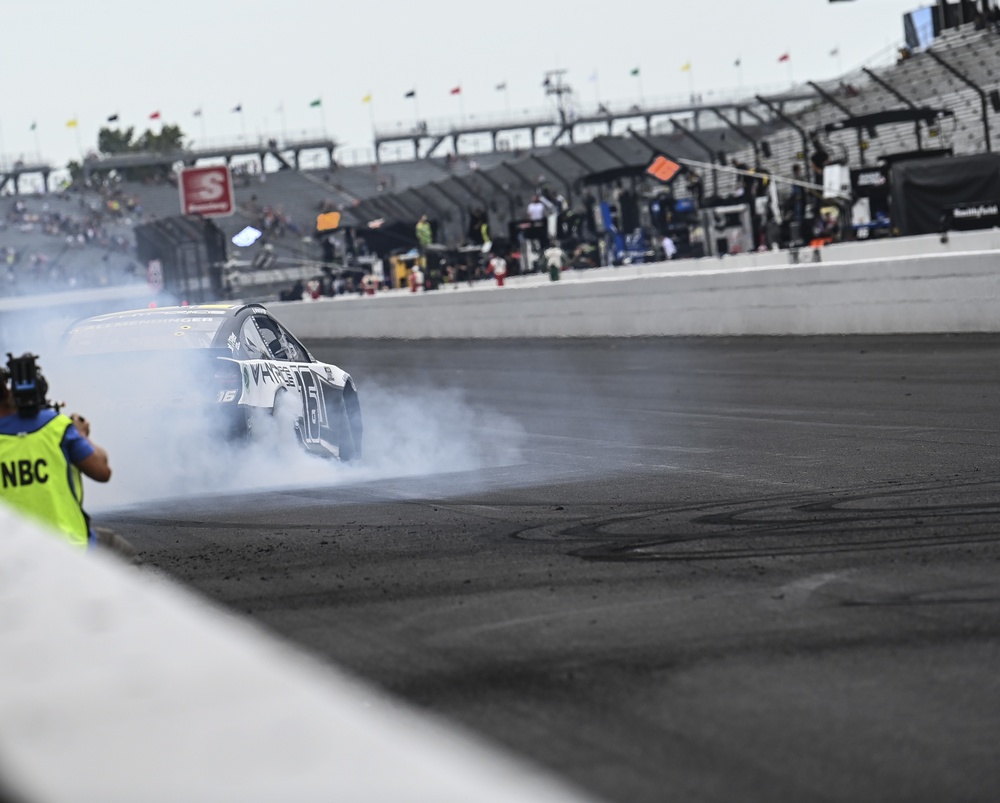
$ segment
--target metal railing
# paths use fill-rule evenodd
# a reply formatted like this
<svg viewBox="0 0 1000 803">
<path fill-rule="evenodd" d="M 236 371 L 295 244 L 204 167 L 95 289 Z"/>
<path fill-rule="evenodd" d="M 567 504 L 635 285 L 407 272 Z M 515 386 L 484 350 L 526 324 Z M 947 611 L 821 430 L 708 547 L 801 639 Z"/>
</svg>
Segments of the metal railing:
<svg viewBox="0 0 1000 803">
<path fill-rule="evenodd" d="M 634 114 L 638 115 L 659 109 L 689 106 L 703 106 L 707 108 L 726 103 L 749 102 L 756 94 L 779 95 L 798 89 L 795 85 L 784 83 L 755 86 L 705 90 L 700 92 L 645 96 L 640 98 L 601 101 L 577 99 L 567 105 L 567 123 L 575 119 L 609 114 L 619 116 Z M 412 121 L 376 122 L 374 128 L 375 138 L 448 136 L 457 131 L 473 128 L 513 128 L 534 125 L 561 125 L 562 121 L 556 108 L 550 106 L 500 112 L 432 118 Z"/>
</svg>

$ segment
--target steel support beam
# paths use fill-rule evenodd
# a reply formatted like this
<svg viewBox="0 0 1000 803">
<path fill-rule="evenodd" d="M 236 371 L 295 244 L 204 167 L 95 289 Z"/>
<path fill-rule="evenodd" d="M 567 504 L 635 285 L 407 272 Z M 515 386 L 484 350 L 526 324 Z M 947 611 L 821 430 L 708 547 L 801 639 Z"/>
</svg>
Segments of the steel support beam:
<svg viewBox="0 0 1000 803">
<path fill-rule="evenodd" d="M 572 206 L 573 192 L 572 183 L 563 175 L 560 172 L 553 168 L 540 157 L 536 155 L 532 154 L 528 157 L 540 165 L 544 169 L 551 173 L 562 183 L 566 190 L 567 196 L 567 202 Z"/>
<path fill-rule="evenodd" d="M 718 176 L 715 167 L 718 163 L 717 154 L 702 140 L 675 120 L 670 120 L 674 129 L 692 140 L 709 154 L 709 160 L 713 167 L 712 172 L 712 179 L 713 195 L 718 197 Z"/>
<path fill-rule="evenodd" d="M 803 176 L 806 177 L 810 176 L 809 169 L 809 140 L 808 133 L 802 125 L 792 118 L 785 114 L 779 106 L 763 96 L 757 94 L 756 98 L 760 103 L 766 107 L 781 120 L 795 129 L 800 134 L 802 141 L 802 150 Z"/>
<path fill-rule="evenodd" d="M 960 71 L 932 50 L 928 48 L 925 52 L 939 64 L 964 83 L 973 89 L 979 94 L 981 102 L 981 107 L 982 121 L 984 132 L 986 151 L 991 153 L 991 140 L 989 128 L 988 113 L 988 105 L 987 94 L 981 87 Z"/>
<path fill-rule="evenodd" d="M 815 90 L 817 94 L 832 105 L 848 116 L 854 116 L 850 109 L 840 102 L 831 94 L 825 90 L 815 82 L 811 81 L 805 82 Z M 857 136 L 860 166 L 864 167 L 866 163 L 865 156 L 865 152 L 866 146 L 862 130 L 857 128 Z"/>
<path fill-rule="evenodd" d="M 754 153 L 754 162 L 755 168 L 760 168 L 760 150 L 758 140 L 752 136 L 741 126 L 732 121 L 727 117 L 717 108 L 713 107 L 711 111 L 728 126 L 734 130 L 737 134 L 749 142 L 752 146 Z"/>
<path fill-rule="evenodd" d="M 917 108 L 916 104 L 877 74 L 872 70 L 866 67 L 861 67 L 862 71 L 883 88 L 910 108 L 913 109 Z M 920 126 L 920 120 L 914 122 L 916 140 L 918 146 L 918 150 L 922 150 L 922 134 Z"/>
</svg>

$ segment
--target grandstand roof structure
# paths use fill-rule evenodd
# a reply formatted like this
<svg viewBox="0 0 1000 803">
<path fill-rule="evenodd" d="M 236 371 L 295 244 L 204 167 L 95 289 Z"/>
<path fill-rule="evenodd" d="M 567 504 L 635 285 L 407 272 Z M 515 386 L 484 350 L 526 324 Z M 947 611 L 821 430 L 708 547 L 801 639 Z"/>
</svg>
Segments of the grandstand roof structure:
<svg viewBox="0 0 1000 803">
<path fill-rule="evenodd" d="M 898 154 L 967 154 L 991 151 L 997 135 L 997 113 L 1000 109 L 1000 33 L 991 27 L 978 29 L 971 23 L 943 31 L 930 46 L 919 52 L 901 51 L 892 64 L 876 68 L 862 67 L 831 81 L 809 83 L 816 93 L 814 100 L 789 117 L 789 127 L 768 137 L 772 155 L 767 164 L 774 172 L 787 174 L 793 161 L 802 158 L 804 132 L 822 131 L 827 149 L 836 158 L 854 169 L 892 161 Z M 843 125 L 846 120 L 899 113 L 899 122 L 884 121 L 874 126 Z M 733 157 L 749 159 L 752 150 L 745 147 Z M 926 113 L 913 120 L 913 113 L 922 110 Z"/>
<path fill-rule="evenodd" d="M 991 27 L 977 29 L 972 23 L 945 30 L 928 48 L 916 53 L 903 49 L 891 63 L 875 68 L 863 67 L 830 81 L 810 82 L 790 92 L 768 96 L 759 95 L 712 104 L 691 104 L 632 112 L 631 117 L 642 119 L 641 133 L 632 130 L 625 136 L 599 136 L 588 142 L 537 148 L 520 155 L 502 152 L 475 156 L 476 170 L 364 197 L 355 211 L 365 217 L 411 218 L 420 210 L 438 212 L 448 222 L 463 209 L 479 205 L 501 219 L 516 214 L 541 182 L 554 187 L 572 201 L 587 176 L 604 173 L 608 178 L 645 165 L 656 150 L 679 159 L 703 162 L 706 191 L 724 192 L 730 177 L 710 166 L 727 162 L 759 167 L 777 176 L 791 176 L 794 163 L 808 164 L 812 134 L 818 135 L 833 159 L 856 169 L 905 157 L 976 153 L 991 150 L 1000 106 L 1000 33 Z M 427 130 L 421 135 L 442 137 L 442 131 Z M 457 129 L 446 136 L 466 133 Z M 623 110 L 616 119 L 629 117 Z"/>
<path fill-rule="evenodd" d="M 8 166 L 0 165 L 0 193 L 10 186 L 15 195 L 20 193 L 20 180 L 22 176 L 38 175 L 42 177 L 43 186 L 47 189 L 49 188 L 49 178 L 56 168 L 46 162 L 34 162 L 18 161 Z"/>
<path fill-rule="evenodd" d="M 680 102 L 622 105 L 610 102 L 597 104 L 592 110 L 564 109 L 526 111 L 522 116 L 507 114 L 465 122 L 452 120 L 419 122 L 408 128 L 383 124 L 375 126 L 374 140 L 376 161 L 380 161 L 380 152 L 383 145 L 396 142 L 411 142 L 418 156 L 433 156 L 440 145 L 450 139 L 454 153 L 460 153 L 460 137 L 473 135 L 490 135 L 494 152 L 500 149 L 498 140 L 501 134 L 524 130 L 529 131 L 532 149 L 538 148 L 537 135 L 542 128 L 554 131 L 548 144 L 575 143 L 577 128 L 584 126 L 605 126 L 607 134 L 611 135 L 614 122 L 641 122 L 645 132 L 651 133 L 655 121 L 662 118 L 691 117 L 697 119 L 702 113 L 718 110 L 739 112 L 747 106 L 746 95 L 738 95 L 710 97 L 708 101 L 698 95 Z M 769 95 L 777 106 L 814 99 L 813 91 L 793 88 L 785 92 Z"/>
<path fill-rule="evenodd" d="M 269 167 L 258 174 L 234 176 L 237 212 L 217 221 L 228 236 L 259 222 L 261 206 L 280 211 L 292 224 L 284 241 L 270 241 L 290 259 L 305 258 L 317 213 L 334 208 L 342 211 L 342 226 L 365 228 L 375 221 L 407 223 L 426 213 L 436 218 L 445 241 L 462 241 L 470 209 L 482 207 L 497 231 L 505 231 L 507 222 L 522 217 L 532 194 L 544 184 L 576 204 L 590 186 L 599 195 L 602 179 L 610 185 L 637 177 L 655 152 L 704 165 L 699 169 L 706 194 L 724 195 L 736 188 L 736 178 L 715 165 L 738 163 L 764 169 L 777 176 L 790 176 L 795 162 L 806 164 L 814 132 L 834 159 L 855 168 L 888 163 L 902 155 L 968 154 L 992 150 L 1000 105 L 1000 35 L 993 27 L 979 28 L 970 23 L 943 31 L 925 50 L 901 52 L 828 81 L 809 82 L 786 91 L 736 97 L 715 96 L 699 103 L 653 104 L 647 108 L 611 107 L 603 122 L 637 125 L 618 134 L 599 133 L 585 141 L 558 126 L 593 124 L 599 115 L 581 115 L 563 122 L 555 112 L 533 121 L 555 127 L 555 143 L 524 150 L 504 149 L 435 155 L 430 145 L 439 137 L 524 126 L 524 120 L 482 120 L 466 129 L 429 126 L 419 132 L 425 154 L 417 159 L 347 165 L 332 159 L 338 143 L 328 138 L 279 139 L 186 150 L 171 154 L 146 154 L 88 160 L 87 169 L 100 173 L 136 166 L 195 163 L 202 160 L 256 157 Z M 125 192 L 137 196 L 147 217 L 179 214 L 178 188 L 165 183 L 123 185 Z M 304 169 L 298 155 L 312 148 L 325 152 L 325 166 Z M 375 136 L 382 144 L 400 138 L 384 129 Z M 256 246 L 238 253 L 252 259 Z M 408 129 L 398 136 L 411 140 L 415 132 Z M 46 165 L 21 165 L 22 172 Z"/>
<path fill-rule="evenodd" d="M 202 148 L 189 148 L 167 152 L 139 152 L 111 155 L 92 155 L 84 158 L 81 166 L 86 181 L 93 174 L 141 167 L 170 166 L 178 164 L 191 165 L 208 160 L 224 160 L 227 164 L 234 159 L 247 156 L 259 158 L 262 165 L 269 156 L 283 169 L 300 169 L 301 155 L 304 151 L 319 150 L 326 152 L 331 163 L 338 143 L 330 137 L 282 138 L 260 138 L 253 142 L 240 142 L 224 143 Z"/>
</svg>

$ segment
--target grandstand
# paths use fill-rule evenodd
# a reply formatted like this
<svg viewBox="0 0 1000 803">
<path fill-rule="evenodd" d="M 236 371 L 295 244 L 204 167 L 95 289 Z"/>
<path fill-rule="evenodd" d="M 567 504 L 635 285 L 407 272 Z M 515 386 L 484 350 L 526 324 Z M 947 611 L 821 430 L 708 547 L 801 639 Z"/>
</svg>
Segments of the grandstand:
<svg viewBox="0 0 1000 803">
<path fill-rule="evenodd" d="M 145 270 L 136 263 L 133 226 L 143 213 L 124 198 L 110 198 L 88 193 L 61 192 L 38 195 L 4 196 L 0 221 L 0 295 L 22 295 L 63 290 L 79 290 L 117 286 L 145 279 Z"/>
<path fill-rule="evenodd" d="M 531 119 L 531 127 L 551 126 L 548 144 L 523 150 L 496 147 L 498 134 L 524 126 L 524 120 L 489 120 L 467 130 L 440 122 L 424 130 L 376 131 L 375 159 L 367 164 L 339 164 L 335 159 L 336 142 L 324 138 L 296 143 L 271 140 L 255 145 L 178 154 L 140 154 L 94 160 L 84 166 L 89 184 L 77 184 L 70 193 L 18 197 L 36 215 L 47 211 L 85 219 L 97 208 L 105 212 L 110 194 L 136 200 L 126 215 L 103 215 L 102 236 L 75 242 L 20 225 L 11 216 L 0 231 L 0 253 L 43 254 L 45 265 L 57 265 L 60 287 L 132 281 L 138 273 L 134 255 L 134 226 L 179 214 L 178 190 L 173 182 L 141 183 L 123 180 L 128 167 L 252 158 L 256 169 L 234 168 L 237 213 L 215 221 L 228 238 L 250 225 L 266 234 L 249 248 L 229 247 L 232 264 L 257 265 L 265 252 L 272 262 L 318 266 L 328 254 L 314 231 L 317 213 L 340 210 L 342 227 L 376 239 L 372 224 L 386 230 L 395 224 L 396 240 L 382 238 L 382 247 L 410 248 L 414 242 L 402 234 L 424 213 L 434 220 L 439 241 L 456 245 L 465 239 L 472 211 L 482 208 L 496 237 L 524 217 L 529 198 L 543 187 L 564 198 L 571 209 L 580 209 L 585 197 L 610 198 L 623 187 L 645 197 L 662 190 L 644 171 L 654 154 L 663 153 L 700 173 L 707 205 L 740 195 L 743 178 L 730 169 L 734 165 L 789 178 L 797 162 L 807 167 L 814 132 L 833 159 L 854 169 L 887 163 L 902 155 L 973 154 L 991 151 L 996 138 L 994 117 L 1000 109 L 1000 36 L 993 26 L 969 23 L 941 31 L 925 48 L 894 49 L 833 80 L 802 84 L 781 92 L 733 97 L 690 98 L 688 102 L 637 108 L 608 103 L 601 114 Z M 388 161 L 378 157 L 380 146 L 410 141 L 421 158 Z M 494 147 L 485 152 L 459 152 L 463 136 L 479 132 L 491 138 Z M 326 152 L 326 165 L 304 168 L 299 153 L 310 148 Z M 31 285 L 8 280 L 1 293 L 22 292 Z M 581 139 L 581 135 L 603 120 L 606 132 Z M 631 121 L 638 127 L 612 134 L 612 124 Z M 679 181 L 671 189 L 674 196 L 683 199 L 688 189 Z M 8 279 L 21 269 L 8 265 Z M 439 152 L 450 139 L 451 151 Z"/>
<path fill-rule="evenodd" d="M 972 23 L 945 31 L 924 52 L 910 53 L 904 51 L 889 66 L 873 69 L 865 67 L 836 79 L 816 84 L 817 98 L 792 116 L 797 128 L 791 127 L 768 139 L 772 156 L 765 164 L 774 174 L 790 175 L 792 163 L 803 158 L 801 130 L 816 132 L 849 116 L 869 115 L 889 109 L 927 108 L 947 113 L 931 124 L 901 123 L 871 131 L 838 130 L 827 134 L 832 150 L 854 168 L 872 164 L 898 153 L 942 149 L 958 154 L 980 153 L 992 149 L 996 126 L 994 117 L 1000 103 L 987 105 L 985 99 L 1000 88 L 1000 36 L 991 28 L 976 30 Z M 734 154 L 734 158 L 752 161 L 752 150 L 746 147 Z M 948 66 L 965 76 L 966 81 L 954 74 Z"/>
</svg>

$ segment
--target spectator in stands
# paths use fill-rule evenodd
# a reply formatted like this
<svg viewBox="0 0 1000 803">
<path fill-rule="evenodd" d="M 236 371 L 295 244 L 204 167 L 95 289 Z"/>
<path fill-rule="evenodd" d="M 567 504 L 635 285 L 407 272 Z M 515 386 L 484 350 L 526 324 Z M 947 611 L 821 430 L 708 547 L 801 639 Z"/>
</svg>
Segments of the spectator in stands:
<svg viewBox="0 0 1000 803">
<path fill-rule="evenodd" d="M 599 262 L 599 254 L 596 246 L 590 243 L 581 243 L 575 250 L 572 258 L 571 267 L 575 269 L 585 269 L 597 267 Z"/>
<path fill-rule="evenodd" d="M 470 214 L 470 222 L 468 232 L 468 238 L 470 243 L 480 246 L 491 241 L 489 230 L 488 217 L 486 211 L 480 207 L 475 207 Z"/>
<path fill-rule="evenodd" d="M 674 259 L 677 253 L 677 247 L 672 238 L 667 234 L 664 235 L 661 241 L 661 248 L 662 248 L 665 260 L 669 261 Z"/>
<path fill-rule="evenodd" d="M 550 274 L 550 278 L 554 281 L 558 279 L 561 272 L 566 266 L 568 260 L 567 255 L 558 241 L 553 241 L 549 247 L 543 252 L 543 256 Z"/>
<path fill-rule="evenodd" d="M 844 97 L 849 98 L 854 98 L 860 96 L 860 91 L 852 84 L 842 81 L 839 83 L 839 88 Z"/>
<path fill-rule="evenodd" d="M 422 215 L 415 227 L 415 234 L 418 245 L 422 255 L 427 247 L 431 245 L 433 241 L 433 230 L 426 214 Z"/>
<path fill-rule="evenodd" d="M 813 150 L 809 158 L 810 163 L 813 173 L 813 181 L 819 184 L 823 184 L 823 172 L 826 165 L 829 164 L 830 159 L 829 154 L 824 147 L 820 140 L 817 132 L 810 133 L 810 140 Z"/>
<path fill-rule="evenodd" d="M 559 234 L 560 222 L 568 204 L 565 198 L 562 194 L 554 192 L 547 187 L 543 187 L 539 194 L 541 202 L 545 205 L 548 234 L 549 238 L 556 238 Z"/>
<path fill-rule="evenodd" d="M 544 221 L 546 216 L 546 208 L 538 194 L 534 194 L 527 206 L 527 212 L 529 220 L 536 223 Z"/>
<path fill-rule="evenodd" d="M 793 184 L 789 192 L 786 211 L 792 227 L 789 233 L 789 240 L 795 243 L 801 242 L 805 229 L 806 192 L 804 187 L 799 184 Z M 793 167 L 793 179 L 799 182 L 803 181 L 801 166 L 797 162 Z"/>
<path fill-rule="evenodd" d="M 408 280 L 409 288 L 411 293 L 420 292 L 424 290 L 425 277 L 418 260 L 411 268 Z"/>
<path fill-rule="evenodd" d="M 490 260 L 488 264 L 488 274 L 492 275 L 495 279 L 498 287 L 504 287 L 507 274 L 507 262 L 500 254 L 496 254 Z"/>
<path fill-rule="evenodd" d="M 735 182 L 734 195 L 738 197 L 742 197 L 748 200 L 753 196 L 753 178 L 747 174 L 749 167 L 744 163 L 734 160 L 732 164 L 732 168 L 745 172 L 734 174 Z"/>
<path fill-rule="evenodd" d="M 583 222 L 586 233 L 593 237 L 597 237 L 597 228 L 598 202 L 592 191 L 588 189 L 583 196 L 582 200 L 583 210 Z"/>
</svg>

